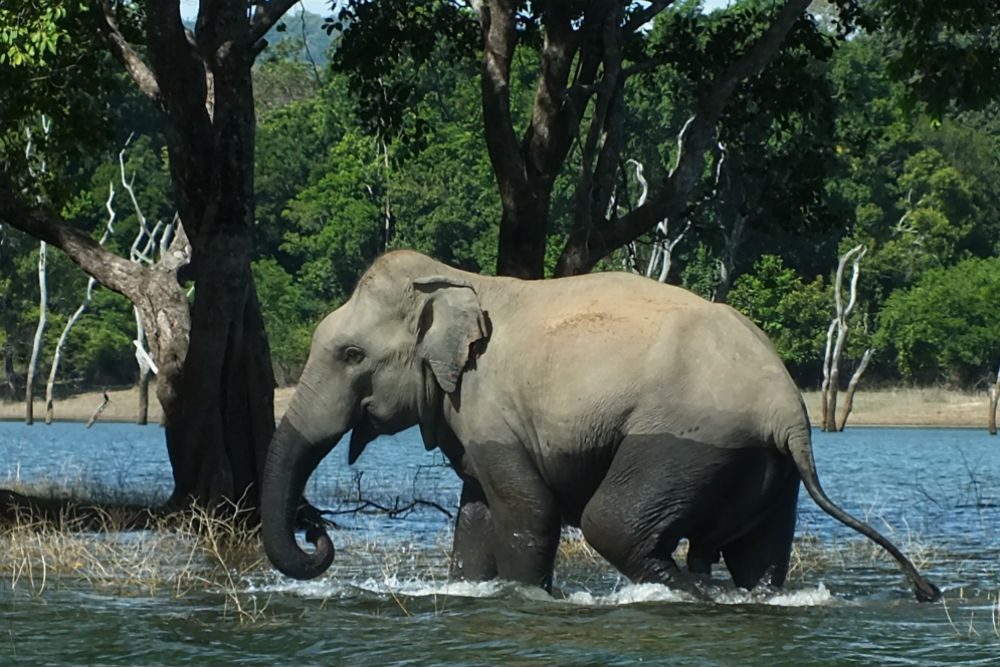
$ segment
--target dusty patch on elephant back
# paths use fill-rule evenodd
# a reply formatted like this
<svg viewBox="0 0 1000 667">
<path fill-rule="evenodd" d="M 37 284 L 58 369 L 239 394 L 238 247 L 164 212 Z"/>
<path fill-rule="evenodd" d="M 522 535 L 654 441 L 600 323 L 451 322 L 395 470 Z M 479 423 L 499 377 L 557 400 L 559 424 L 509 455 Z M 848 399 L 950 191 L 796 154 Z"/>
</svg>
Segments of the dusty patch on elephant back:
<svg viewBox="0 0 1000 667">
<path fill-rule="evenodd" d="M 564 317 L 551 320 L 546 324 L 546 332 L 551 333 L 564 329 L 580 329 L 590 331 L 600 331 L 606 328 L 608 324 L 624 320 L 625 319 L 609 313 L 601 311 L 588 311 L 590 312 L 575 313 Z"/>
</svg>

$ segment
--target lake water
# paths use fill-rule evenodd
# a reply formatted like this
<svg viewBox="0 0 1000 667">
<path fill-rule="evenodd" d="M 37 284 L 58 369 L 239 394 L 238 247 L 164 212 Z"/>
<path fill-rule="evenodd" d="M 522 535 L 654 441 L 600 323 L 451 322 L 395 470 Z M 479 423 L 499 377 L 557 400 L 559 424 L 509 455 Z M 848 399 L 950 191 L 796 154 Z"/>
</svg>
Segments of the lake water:
<svg viewBox="0 0 1000 667">
<path fill-rule="evenodd" d="M 555 594 L 500 583 L 450 584 L 446 575 L 451 519 L 427 503 L 396 519 L 373 511 L 336 515 L 337 560 L 326 576 L 312 582 L 293 582 L 265 566 L 228 572 L 229 590 L 209 580 L 159 586 L 142 583 L 143 571 L 130 583 L 110 584 L 96 576 L 50 575 L 46 585 L 28 581 L 18 551 L 6 545 L 0 585 L 0 665 L 275 665 L 682 665 L 701 666 L 794 665 L 1000 665 L 1000 440 L 974 430 L 855 428 L 841 434 L 815 434 L 815 451 L 821 478 L 831 498 L 893 538 L 944 591 L 944 603 L 918 604 L 894 561 L 875 557 L 865 542 L 824 514 L 802 493 L 794 568 L 784 591 L 735 591 L 719 567 L 711 603 L 660 586 L 632 585 L 585 552 L 559 554 Z M 32 426 L 0 422 L 0 488 L 16 482 L 42 484 L 55 489 L 96 489 L 106 497 L 139 494 L 162 499 L 170 492 L 170 476 L 161 429 L 120 424 Z M 335 449 L 310 480 L 308 497 L 322 507 L 345 512 L 357 507 L 356 495 L 384 506 L 405 507 L 416 498 L 455 511 L 458 481 L 436 453 L 425 452 L 415 431 L 373 442 L 355 468 L 346 465 L 346 447 Z M 173 558 L 162 535 L 141 532 L 79 538 L 160 557 Z M 234 601 L 257 612 L 234 613 Z"/>
</svg>

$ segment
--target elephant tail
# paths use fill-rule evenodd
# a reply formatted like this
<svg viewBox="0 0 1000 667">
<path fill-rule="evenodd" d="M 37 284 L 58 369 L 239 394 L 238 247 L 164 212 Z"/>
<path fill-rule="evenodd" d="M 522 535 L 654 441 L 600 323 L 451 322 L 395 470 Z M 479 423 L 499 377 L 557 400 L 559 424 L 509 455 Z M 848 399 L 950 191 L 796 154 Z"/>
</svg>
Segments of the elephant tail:
<svg viewBox="0 0 1000 667">
<path fill-rule="evenodd" d="M 820 508 L 837 520 L 869 538 L 886 550 L 899 564 L 911 582 L 918 600 L 926 602 L 936 601 L 941 595 L 940 590 L 923 576 L 906 556 L 889 540 L 868 524 L 853 516 L 838 506 L 827 496 L 820 483 L 817 473 L 812 447 L 810 430 L 807 422 L 802 429 L 792 434 L 787 441 L 788 450 L 799 471 L 802 482 L 809 494 Z"/>
</svg>

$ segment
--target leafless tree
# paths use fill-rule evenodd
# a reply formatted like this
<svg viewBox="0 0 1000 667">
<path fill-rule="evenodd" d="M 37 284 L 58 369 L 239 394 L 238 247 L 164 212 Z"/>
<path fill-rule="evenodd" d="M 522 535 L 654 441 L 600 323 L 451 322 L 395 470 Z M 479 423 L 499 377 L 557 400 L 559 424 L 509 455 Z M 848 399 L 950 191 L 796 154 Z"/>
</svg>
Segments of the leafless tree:
<svg viewBox="0 0 1000 667">
<path fill-rule="evenodd" d="M 25 423 L 31 426 L 34 422 L 34 380 L 42 348 L 44 332 L 47 324 L 48 307 L 47 276 L 46 268 L 47 252 L 47 243 L 43 240 L 39 242 L 38 259 L 39 314 L 26 376 L 25 393 Z M 34 181 L 47 175 L 48 169 L 44 149 L 40 155 L 36 153 L 34 137 L 29 129 L 26 129 L 27 140 L 25 150 L 25 156 L 30 177 Z M 51 121 L 44 114 L 40 120 L 43 136 L 47 138 L 51 130 Z"/>
<path fill-rule="evenodd" d="M 997 418 L 998 404 L 1000 404 L 1000 366 L 998 366 L 996 381 L 990 388 L 989 393 L 989 404 L 988 427 L 990 435 L 997 435 Z"/>
<path fill-rule="evenodd" d="M 853 404 L 854 393 L 861 376 L 868 364 L 873 353 L 871 348 L 866 350 L 850 381 L 845 402 L 843 414 L 838 422 L 836 415 L 839 386 L 840 362 L 848 336 L 849 327 L 848 320 L 857 303 L 857 287 L 860 274 L 860 263 L 867 250 L 864 246 L 859 244 L 849 250 L 840 257 L 833 287 L 835 314 L 832 319 L 827 333 L 823 365 L 823 378 L 821 388 L 821 428 L 826 431 L 842 431 Z M 848 299 L 845 305 L 843 294 L 843 280 L 845 268 L 849 261 L 852 265 L 852 272 Z"/>
<path fill-rule="evenodd" d="M 692 226 L 692 222 L 688 220 L 683 230 L 672 239 L 669 235 L 669 221 L 665 219 L 657 223 L 653 233 L 654 238 L 644 275 L 662 283 L 666 282 L 672 264 L 673 252 L 677 245 L 681 242 Z M 644 166 L 634 159 L 630 159 L 625 163 L 633 166 L 635 170 L 635 178 L 640 187 L 640 191 L 636 206 L 640 207 L 645 204 L 649 193 L 649 184 L 644 175 Z M 626 245 L 626 253 L 630 260 L 630 270 L 638 273 L 638 253 L 636 240 Z M 617 205 L 613 198 L 612 204 Z"/>
<path fill-rule="evenodd" d="M 54 417 L 54 402 L 53 398 L 54 386 L 61 360 L 61 354 L 70 332 L 90 305 L 94 288 L 98 282 L 92 275 L 88 279 L 83 300 L 80 305 L 67 321 L 57 342 L 49 374 L 46 390 L 46 424 L 51 424 Z M 109 194 L 105 206 L 108 212 L 108 219 L 98 245 L 103 246 L 113 232 L 113 227 L 116 214 L 112 206 L 115 193 L 113 183 L 109 183 Z"/>
</svg>

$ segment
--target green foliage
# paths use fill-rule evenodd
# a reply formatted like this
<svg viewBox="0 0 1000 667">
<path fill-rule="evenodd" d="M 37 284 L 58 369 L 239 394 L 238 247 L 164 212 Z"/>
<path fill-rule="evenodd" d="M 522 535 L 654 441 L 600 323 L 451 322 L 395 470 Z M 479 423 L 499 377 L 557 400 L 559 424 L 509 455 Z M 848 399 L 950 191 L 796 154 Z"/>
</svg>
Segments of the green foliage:
<svg viewBox="0 0 1000 667">
<path fill-rule="evenodd" d="M 1000 3 L 996 0 L 951 0 L 944 2 L 933 0 L 876 0 L 870 8 L 892 40 L 891 71 L 895 77 L 906 82 L 914 98 L 925 101 L 933 115 L 940 117 L 953 105 L 963 108 L 981 108 L 995 101 L 1000 90 Z"/>
<path fill-rule="evenodd" d="M 822 359 L 827 330 L 833 309 L 830 291 L 821 276 L 806 283 L 776 255 L 764 255 L 756 263 L 752 272 L 743 275 L 735 283 L 729 295 L 729 303 L 756 323 L 771 339 L 781 357 L 802 383 L 814 382 L 816 377 L 802 377 L 803 373 L 815 370 Z"/>
<path fill-rule="evenodd" d="M 16 173 L 24 169 L 25 129 L 38 124 L 41 115 L 46 117 L 53 123 L 51 133 L 44 146 L 35 147 L 44 152 L 54 171 L 66 167 L 69 162 L 106 141 L 113 129 L 116 113 L 110 113 L 106 105 L 108 96 L 118 89 L 120 68 L 113 62 L 92 26 L 94 22 L 89 3 L 76 0 L 5 0 L 0 7 L 0 90 L 4 91 L 0 98 L 0 159 Z M 137 19 L 134 13 L 122 10 L 122 24 L 127 33 Z"/>
<path fill-rule="evenodd" d="M 282 250 L 298 262 L 301 283 L 317 298 L 330 307 L 337 305 L 348 297 L 358 278 L 384 247 L 384 223 L 380 192 L 384 186 L 379 171 L 378 157 L 371 142 L 356 134 L 347 134 L 330 148 L 329 160 L 332 168 L 299 192 L 289 203 L 283 214 L 293 227 L 284 236 Z"/>
<path fill-rule="evenodd" d="M 893 355 L 904 378 L 918 383 L 949 382 L 962 387 L 981 380 L 994 372 L 1000 353 L 1000 320 L 997 316 L 997 306 L 1000 302 L 1000 257 L 985 259 L 968 259 L 949 267 L 930 270 L 912 288 L 896 292 L 888 298 L 879 318 L 879 327 L 875 337 L 876 344 Z"/>
<path fill-rule="evenodd" d="M 718 188 L 714 179 L 722 152 L 711 156 L 687 209 L 669 224 L 674 234 L 692 219 L 693 227 L 675 251 L 670 278 L 710 298 L 719 289 L 719 263 L 735 213 L 747 220 L 745 236 L 737 249 L 729 300 L 765 329 L 799 382 L 815 384 L 832 307 L 827 283 L 841 248 L 860 241 L 870 249 L 862 264 L 861 299 L 847 357 L 866 339 L 863 322 L 879 322 L 875 373 L 921 381 L 975 382 L 997 355 L 981 306 L 987 289 L 970 285 L 1000 253 L 1000 106 L 996 102 L 996 17 L 995 4 L 838 0 L 814 5 L 819 18 L 798 21 L 776 61 L 738 90 L 718 129 L 728 169 Z M 279 379 L 293 381 L 307 353 L 310 331 L 321 316 L 349 296 L 360 273 L 386 247 L 411 247 L 472 271 L 490 272 L 496 264 L 499 200 L 484 140 L 476 17 L 463 3 L 356 0 L 330 22 L 333 69 L 324 66 L 317 16 L 288 16 L 254 69 L 257 119 L 255 275 Z M 151 222 L 170 219 L 174 209 L 159 120 L 128 85 L 95 35 L 89 2 L 11 0 L 0 7 L 0 159 L 21 174 L 26 128 L 58 177 L 35 189 L 55 203 L 72 224 L 96 237 L 104 229 L 109 181 L 115 184 L 116 227 L 107 247 L 127 253 L 139 223 L 119 180 L 117 153 L 134 131 L 125 159 L 143 212 Z M 626 68 L 657 60 L 626 80 L 623 157 L 641 161 L 650 184 L 662 180 L 676 161 L 677 133 L 696 106 L 700 87 L 765 30 L 777 5 L 767 0 L 742 0 L 706 15 L 697 0 L 674 3 L 646 32 L 622 45 Z M 64 376 L 100 385 L 134 379 L 132 310 L 121 297 L 98 289 L 93 305 L 70 337 L 63 361 Z M 27 361 L 37 308 L 37 244 L 0 222 L 0 344 L 12 347 L 19 371 Z M 522 2 L 510 91 L 515 127 L 524 127 L 532 108 L 541 35 L 539 5 Z M 576 145 L 553 186 L 546 264 L 550 273 L 574 221 L 581 148 Z M 55 251 L 50 254 L 50 318 L 44 367 L 64 322 L 81 300 L 87 279 Z M 615 198 L 621 214 L 636 204 L 638 189 L 631 165 L 621 164 Z M 141 3 L 116 3 L 119 23 L 141 52 Z M 43 114 L 54 121 L 48 142 L 36 131 Z M 931 287 L 964 279 L 967 285 L 935 293 Z M 600 263 L 601 270 L 621 269 L 621 257 Z M 649 235 L 637 244 L 641 255 L 651 246 Z"/>
<path fill-rule="evenodd" d="M 317 300 L 313 298 L 273 259 L 263 259 L 253 263 L 252 267 L 262 311 L 266 315 L 265 323 L 277 380 L 281 385 L 299 376 L 308 354 L 312 330 L 322 313 Z"/>
</svg>

